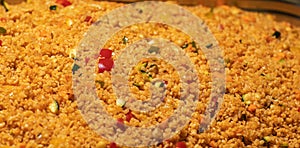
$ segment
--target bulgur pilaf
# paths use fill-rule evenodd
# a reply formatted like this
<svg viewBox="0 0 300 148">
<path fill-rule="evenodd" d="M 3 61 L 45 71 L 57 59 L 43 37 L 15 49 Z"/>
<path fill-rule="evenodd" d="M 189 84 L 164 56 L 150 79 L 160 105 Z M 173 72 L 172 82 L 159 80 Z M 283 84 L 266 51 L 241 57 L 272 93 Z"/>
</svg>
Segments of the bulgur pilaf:
<svg viewBox="0 0 300 148">
<path fill-rule="evenodd" d="M 185 34 L 178 30 L 167 25 L 156 23 L 139 24 L 128 27 L 114 35 L 107 43 L 104 48 L 113 51 L 112 59 L 116 58 L 121 50 L 138 40 L 151 37 L 167 39 L 179 46 L 186 52 L 195 66 L 200 83 L 200 100 L 189 124 L 181 131 L 173 137 L 153 147 L 258 147 L 300 147 L 300 39 L 300 28 L 285 22 L 277 22 L 272 15 L 244 11 L 234 7 L 224 6 L 219 6 L 212 9 L 199 5 L 184 7 L 201 18 L 213 33 L 224 53 L 224 58 L 226 65 L 226 90 L 223 103 L 217 117 L 208 130 L 199 133 L 199 127 L 211 90 L 211 78 L 207 59 L 196 44 Z M 112 2 L 84 0 L 41 0 L 24 2 L 17 5 L 8 5 L 8 13 L 1 7 L 0 12 L 0 119 L 0 146 L 31 147 L 116 147 L 115 141 L 108 141 L 102 138 L 90 128 L 78 109 L 72 88 L 72 72 L 74 68 L 73 62 L 76 57 L 76 47 L 91 24 L 103 15 L 125 4 Z M 117 99 L 113 94 L 110 71 L 106 69 L 98 73 L 95 80 L 98 94 L 108 112 L 120 123 L 135 126 L 144 126 L 157 124 L 169 117 L 176 106 L 176 100 L 180 95 L 180 88 L 179 77 L 176 73 L 174 67 L 162 60 L 156 59 L 145 59 L 132 67 L 129 79 L 132 95 L 141 100 L 146 100 L 150 94 L 148 90 L 151 80 L 159 78 L 165 81 L 159 85 L 166 85 L 165 105 L 148 114 L 136 113 L 125 107 L 126 102 Z"/>
</svg>

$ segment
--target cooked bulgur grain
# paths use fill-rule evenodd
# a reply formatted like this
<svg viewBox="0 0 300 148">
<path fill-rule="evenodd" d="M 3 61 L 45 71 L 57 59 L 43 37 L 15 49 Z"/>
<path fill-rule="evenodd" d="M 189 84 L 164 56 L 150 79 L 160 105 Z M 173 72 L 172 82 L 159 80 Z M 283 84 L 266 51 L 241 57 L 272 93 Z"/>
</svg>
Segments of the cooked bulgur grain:
<svg viewBox="0 0 300 148">
<path fill-rule="evenodd" d="M 117 58 L 119 51 L 140 39 L 148 37 L 165 38 L 182 47 L 196 67 L 200 83 L 200 102 L 190 122 L 185 128 L 172 138 L 154 147 L 205 147 L 261 147 L 265 146 L 284 147 L 299 147 L 300 139 L 300 57 L 300 28 L 285 22 L 276 22 L 271 15 L 243 11 L 234 7 L 222 6 L 212 9 L 200 6 L 184 7 L 204 20 L 218 41 L 223 51 L 226 64 L 226 92 L 220 112 L 208 130 L 202 133 L 198 133 L 199 124 L 202 118 L 211 89 L 211 83 L 208 63 L 204 55 L 187 35 L 167 25 L 161 24 L 140 24 L 131 26 L 114 35 L 107 43 L 104 48 L 111 49 L 114 53 L 112 58 Z M 68 1 L 60 0 L 40 0 L 38 1 L 29 1 L 16 5 L 10 5 L 8 13 L 0 7 L 0 24 L 1 28 L 0 43 L 0 146 L 39 147 L 116 147 L 114 142 L 107 141 L 95 133 L 82 118 L 72 91 L 72 74 L 73 60 L 76 56 L 76 47 L 91 24 L 101 16 L 116 8 L 125 5 L 120 3 L 72 0 Z M 157 78 L 163 79 L 167 89 L 165 105 L 148 114 L 137 113 L 123 107 L 124 102 L 118 106 L 112 91 L 111 76 L 108 71 L 97 74 L 96 82 L 99 97 L 105 104 L 107 110 L 112 116 L 126 124 L 136 126 L 150 125 L 159 123 L 169 116 L 176 107 L 176 99 L 179 95 L 180 84 L 179 79 L 173 67 L 162 60 L 152 59 L 145 59 L 137 65 L 133 65 L 129 80 L 131 91 L 139 100 L 146 100 L 149 95 L 148 89 L 151 80 Z M 59 110 L 48 108 L 59 104 Z"/>
</svg>

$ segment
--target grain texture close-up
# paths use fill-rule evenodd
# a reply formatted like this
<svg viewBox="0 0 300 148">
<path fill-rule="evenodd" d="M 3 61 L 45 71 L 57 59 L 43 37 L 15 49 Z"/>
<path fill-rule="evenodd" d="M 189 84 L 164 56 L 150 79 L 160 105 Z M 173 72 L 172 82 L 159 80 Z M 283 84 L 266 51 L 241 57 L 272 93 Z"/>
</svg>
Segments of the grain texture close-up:
<svg viewBox="0 0 300 148">
<path fill-rule="evenodd" d="M 194 66 L 199 85 L 190 85 L 188 90 L 199 90 L 198 102 L 189 122 L 179 131 L 175 131 L 173 136 L 155 145 L 146 146 L 163 148 L 208 147 L 216 148 L 265 147 L 300 148 L 300 27 L 290 22 L 280 21 L 270 14 L 243 10 L 237 7 L 219 4 L 213 7 L 208 7 L 200 4 L 191 6 L 181 5 L 187 11 L 203 20 L 217 41 L 222 52 L 224 61 L 226 86 L 222 103 L 214 120 L 206 130 L 199 129 L 201 122 L 205 120 L 204 115 L 212 90 L 212 77 L 210 63 L 199 45 L 187 34 L 178 29 L 166 24 L 153 22 L 136 24 L 124 28 L 112 36 L 98 52 L 98 63 L 94 63 L 95 82 L 97 95 L 105 109 L 116 121 L 117 127 L 122 128 L 124 123 L 129 126 L 142 127 L 160 124 L 170 117 L 178 106 L 181 96 L 188 95 L 181 91 L 185 85 L 181 83 L 180 76 L 173 65 L 163 59 L 155 58 L 144 58 L 135 65 L 131 65 L 131 69 L 128 75 L 128 85 L 130 89 L 130 95 L 138 100 L 145 101 L 154 93 L 150 91 L 152 85 L 158 88 L 165 88 L 165 95 L 160 106 L 149 112 L 140 112 L 130 109 L 127 102 L 121 98 L 116 97 L 112 85 L 112 71 L 115 62 L 123 50 L 142 39 L 155 38 L 168 40 L 185 52 Z M 62 148 L 85 147 L 108 148 L 127 147 L 115 141 L 110 141 L 100 135 L 88 124 L 92 121 L 85 120 L 79 108 L 84 105 L 75 98 L 72 77 L 80 67 L 74 63 L 77 57 L 78 46 L 92 25 L 106 14 L 130 3 L 88 0 L 33 0 L 21 1 L 16 4 L 1 0 L 0 13 L 0 147 L 43 147 Z M 129 143 L 136 140 L 130 137 L 141 137 L 145 136 L 133 133 L 126 139 L 120 139 Z M 149 48 L 150 53 L 160 52 L 158 47 Z M 166 3 L 179 5 L 174 0 Z"/>
</svg>

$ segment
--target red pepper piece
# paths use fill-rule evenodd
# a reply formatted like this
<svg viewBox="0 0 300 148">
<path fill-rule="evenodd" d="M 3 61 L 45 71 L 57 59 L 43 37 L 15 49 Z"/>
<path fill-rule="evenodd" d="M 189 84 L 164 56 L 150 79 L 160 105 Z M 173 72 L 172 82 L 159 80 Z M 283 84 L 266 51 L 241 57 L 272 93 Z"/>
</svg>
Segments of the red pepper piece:
<svg viewBox="0 0 300 148">
<path fill-rule="evenodd" d="M 114 64 L 113 59 L 100 59 L 98 65 L 98 71 L 99 73 L 103 73 L 105 71 L 111 71 L 111 69 L 112 69 Z"/>
<path fill-rule="evenodd" d="M 66 0 L 56 0 L 56 4 L 57 3 L 65 7 L 66 7 L 72 4 L 70 1 Z"/>
<path fill-rule="evenodd" d="M 130 121 L 134 116 L 130 110 L 126 115 L 126 121 L 129 122 L 130 122 Z"/>
<path fill-rule="evenodd" d="M 109 148 L 118 148 L 116 143 L 112 142 L 111 142 L 109 146 Z"/>
<path fill-rule="evenodd" d="M 175 147 L 178 148 L 186 148 L 187 147 L 185 142 L 177 142 Z"/>
<path fill-rule="evenodd" d="M 111 58 L 112 56 L 112 50 L 106 49 L 101 49 L 100 54 L 101 57 L 107 58 Z"/>
<path fill-rule="evenodd" d="M 87 22 L 91 22 L 92 18 L 91 16 L 86 16 L 85 20 L 83 21 Z"/>
</svg>

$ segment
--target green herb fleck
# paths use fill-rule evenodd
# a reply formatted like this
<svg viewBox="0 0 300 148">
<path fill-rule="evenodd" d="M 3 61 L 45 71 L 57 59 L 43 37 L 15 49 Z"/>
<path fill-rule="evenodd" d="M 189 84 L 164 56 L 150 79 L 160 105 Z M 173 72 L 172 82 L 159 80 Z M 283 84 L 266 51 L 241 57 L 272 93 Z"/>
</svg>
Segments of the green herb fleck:
<svg viewBox="0 0 300 148">
<path fill-rule="evenodd" d="M 5 28 L 1 27 L 0 28 L 0 34 L 5 34 L 7 31 Z"/>
<path fill-rule="evenodd" d="M 6 12 L 9 11 L 9 10 L 6 5 L 7 4 L 3 1 L 5 0 L 0 0 L 0 6 L 1 4 L 4 8 Z"/>
<path fill-rule="evenodd" d="M 198 133 L 203 133 L 205 130 L 205 126 L 201 125 L 198 130 Z"/>
<path fill-rule="evenodd" d="M 73 74 L 75 74 L 75 72 L 81 67 L 79 65 L 75 64 L 74 63 L 72 70 Z"/>
<path fill-rule="evenodd" d="M 277 39 L 281 37 L 281 33 L 279 31 L 275 31 L 272 36 L 276 36 L 274 37 L 277 38 Z"/>
<path fill-rule="evenodd" d="M 210 48 L 214 45 L 211 43 L 209 44 L 208 45 L 207 43 L 206 48 Z"/>
<path fill-rule="evenodd" d="M 156 82 L 155 82 L 154 86 L 158 88 L 161 87 L 165 86 L 164 85 L 164 83 L 159 81 L 158 81 Z"/>
<path fill-rule="evenodd" d="M 99 84 L 100 84 L 101 88 L 103 88 L 105 84 L 104 81 L 98 80 L 94 81 Z"/>
<path fill-rule="evenodd" d="M 144 62 L 143 64 L 142 62 L 143 67 L 145 67 L 145 69 L 148 65 L 148 62 Z"/>
<path fill-rule="evenodd" d="M 155 46 L 151 46 L 148 50 L 149 53 L 155 53 L 153 52 L 158 53 L 159 53 L 160 48 Z"/>
<path fill-rule="evenodd" d="M 191 44 L 193 48 L 197 49 L 195 41 L 192 41 Z"/>
<path fill-rule="evenodd" d="M 280 59 L 279 61 L 280 63 L 284 63 L 285 61 L 285 59 Z"/>
<path fill-rule="evenodd" d="M 161 83 L 159 87 L 164 87 L 165 84 L 163 83 Z"/>
<path fill-rule="evenodd" d="M 246 114 L 242 114 L 241 116 L 241 120 L 246 121 L 247 119 L 247 118 Z"/>
<path fill-rule="evenodd" d="M 128 39 L 129 40 L 125 35 L 122 39 L 123 43 L 124 44 L 128 43 Z"/>
<path fill-rule="evenodd" d="M 227 64 L 231 63 L 231 61 L 228 57 L 227 59 L 226 57 L 225 62 Z"/>
<path fill-rule="evenodd" d="M 48 8 L 51 10 L 57 10 L 57 6 L 56 5 L 52 5 Z"/>
</svg>

